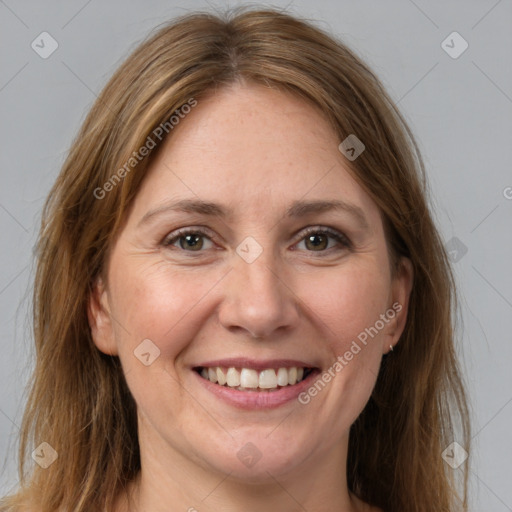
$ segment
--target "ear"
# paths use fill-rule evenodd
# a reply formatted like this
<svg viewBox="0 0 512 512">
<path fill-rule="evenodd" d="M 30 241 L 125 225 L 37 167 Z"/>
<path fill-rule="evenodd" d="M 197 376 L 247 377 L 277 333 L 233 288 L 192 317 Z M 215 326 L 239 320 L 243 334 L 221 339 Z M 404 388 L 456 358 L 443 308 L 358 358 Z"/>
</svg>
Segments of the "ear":
<svg viewBox="0 0 512 512">
<path fill-rule="evenodd" d="M 402 256 L 400 259 L 399 266 L 393 280 L 392 285 L 390 309 L 395 312 L 395 316 L 390 322 L 385 344 L 383 346 L 383 354 L 387 353 L 391 350 L 390 345 L 395 346 L 398 342 L 406 324 L 410 296 L 414 280 L 414 272 L 412 263 L 409 258 Z"/>
<path fill-rule="evenodd" d="M 94 344 L 102 352 L 109 355 L 118 355 L 117 348 L 112 321 L 111 317 L 107 290 L 101 277 L 98 277 L 93 286 L 88 303 L 88 319 Z"/>
</svg>

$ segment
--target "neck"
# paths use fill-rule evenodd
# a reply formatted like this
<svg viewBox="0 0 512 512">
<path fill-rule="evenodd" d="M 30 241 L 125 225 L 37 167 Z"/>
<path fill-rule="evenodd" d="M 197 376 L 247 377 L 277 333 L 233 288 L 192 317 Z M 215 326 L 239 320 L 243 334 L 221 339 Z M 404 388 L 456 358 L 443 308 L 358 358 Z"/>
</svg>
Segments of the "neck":
<svg viewBox="0 0 512 512">
<path fill-rule="evenodd" d="M 220 510 L 227 512 L 260 512 L 264 510 L 285 510 L 289 512 L 334 512 L 360 512 L 362 503 L 348 491 L 346 480 L 346 462 L 348 439 L 348 432 L 337 453 L 316 453 L 291 470 L 274 474 L 269 471 L 260 472 L 257 482 L 248 482 L 237 477 L 234 473 L 224 474 L 207 467 L 200 461 L 193 461 L 174 450 L 160 438 L 155 437 L 149 443 L 147 437 L 140 436 L 141 472 L 116 503 L 115 512 L 140 512 L 150 510 L 154 512 L 167 512 L 171 509 L 192 512 L 216 512 Z"/>
</svg>

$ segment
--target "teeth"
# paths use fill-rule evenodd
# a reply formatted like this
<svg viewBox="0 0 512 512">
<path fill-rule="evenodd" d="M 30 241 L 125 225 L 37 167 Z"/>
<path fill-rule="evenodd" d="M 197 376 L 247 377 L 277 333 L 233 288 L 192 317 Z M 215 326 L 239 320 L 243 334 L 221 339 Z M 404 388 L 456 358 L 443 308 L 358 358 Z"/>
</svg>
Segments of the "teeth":
<svg viewBox="0 0 512 512">
<path fill-rule="evenodd" d="M 240 374 L 240 386 L 246 388 L 257 388 L 259 383 L 258 373 L 256 370 L 243 368 Z"/>
<path fill-rule="evenodd" d="M 229 368 L 227 372 L 227 385 L 230 387 L 236 387 L 240 386 L 241 382 L 241 377 L 239 372 L 234 368 Z"/>
<path fill-rule="evenodd" d="M 277 377 L 274 369 L 268 369 L 260 372 L 259 377 L 259 387 L 263 389 L 271 389 L 277 387 Z"/>
<path fill-rule="evenodd" d="M 259 372 L 253 369 L 245 368 L 238 369 L 233 367 L 228 368 L 214 367 L 202 368 L 201 373 L 202 377 L 212 382 L 220 385 L 242 390 L 248 389 L 253 390 L 275 390 L 281 387 L 296 384 L 304 379 L 305 368 L 301 367 L 280 368 L 276 370 L 271 368 L 263 370 Z"/>
<path fill-rule="evenodd" d="M 211 382 L 216 383 L 217 383 L 217 375 L 216 370 L 212 368 L 208 368 L 208 378 Z"/>
<path fill-rule="evenodd" d="M 285 368 L 279 368 L 277 374 L 277 384 L 280 386 L 284 386 L 288 385 L 288 370 Z"/>
<path fill-rule="evenodd" d="M 227 383 L 226 375 L 222 369 L 223 368 L 217 367 L 216 370 L 216 375 L 217 381 L 219 385 L 223 385 Z"/>
</svg>

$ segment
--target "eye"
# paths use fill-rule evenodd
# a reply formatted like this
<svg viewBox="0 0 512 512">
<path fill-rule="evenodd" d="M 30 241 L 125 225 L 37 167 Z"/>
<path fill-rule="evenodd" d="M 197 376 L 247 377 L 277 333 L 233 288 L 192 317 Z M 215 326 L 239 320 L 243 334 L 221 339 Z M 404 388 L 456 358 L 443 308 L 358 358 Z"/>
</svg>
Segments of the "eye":
<svg viewBox="0 0 512 512">
<path fill-rule="evenodd" d="M 350 242 L 346 236 L 339 232 L 330 228 L 324 227 L 315 227 L 307 229 L 299 244 L 304 242 L 306 249 L 310 252 L 327 252 L 327 250 L 333 249 L 336 244 L 329 246 L 329 240 L 334 240 L 344 248 L 350 248 L 351 246 Z"/>
<path fill-rule="evenodd" d="M 302 238 L 297 245 L 304 242 L 307 252 L 326 252 L 335 249 L 336 243 L 346 249 L 351 247 L 351 243 L 345 235 L 338 231 L 327 227 L 313 227 L 306 230 Z M 199 228 L 184 228 L 171 234 L 163 240 L 162 245 L 165 247 L 174 247 L 189 252 L 199 252 L 213 248 L 213 243 L 206 230 Z M 334 245 L 329 243 L 333 240 L 336 242 Z"/>
<path fill-rule="evenodd" d="M 188 228 L 177 231 L 163 241 L 162 245 L 166 247 L 179 245 L 179 248 L 191 252 L 200 252 L 202 248 L 210 249 L 212 246 L 205 246 L 204 240 L 207 239 L 212 245 L 212 242 L 203 229 L 197 228 Z"/>
</svg>

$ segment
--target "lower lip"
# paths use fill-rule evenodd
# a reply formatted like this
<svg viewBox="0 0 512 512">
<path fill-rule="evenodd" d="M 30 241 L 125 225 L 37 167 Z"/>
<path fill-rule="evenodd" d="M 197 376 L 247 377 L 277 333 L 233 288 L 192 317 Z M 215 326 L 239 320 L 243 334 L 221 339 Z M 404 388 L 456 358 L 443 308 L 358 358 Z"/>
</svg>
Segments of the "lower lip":
<svg viewBox="0 0 512 512">
<path fill-rule="evenodd" d="M 225 402 L 231 405 L 239 408 L 252 410 L 257 409 L 270 409 L 279 407 L 295 399 L 310 386 L 310 382 L 319 374 L 317 370 L 312 372 L 302 381 L 294 385 L 285 386 L 274 391 L 242 391 L 213 383 L 200 376 L 196 371 L 192 370 L 203 386 L 209 391 Z"/>
</svg>

